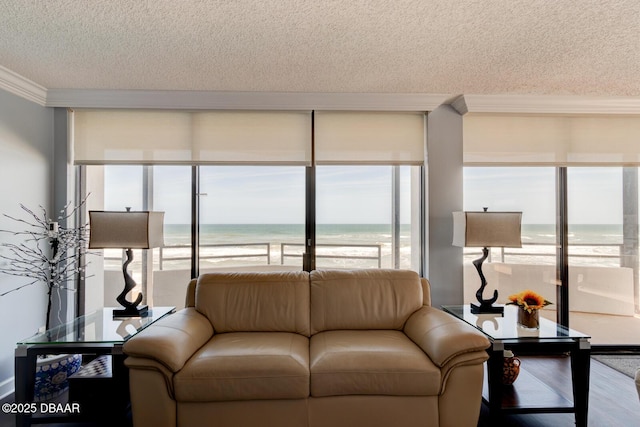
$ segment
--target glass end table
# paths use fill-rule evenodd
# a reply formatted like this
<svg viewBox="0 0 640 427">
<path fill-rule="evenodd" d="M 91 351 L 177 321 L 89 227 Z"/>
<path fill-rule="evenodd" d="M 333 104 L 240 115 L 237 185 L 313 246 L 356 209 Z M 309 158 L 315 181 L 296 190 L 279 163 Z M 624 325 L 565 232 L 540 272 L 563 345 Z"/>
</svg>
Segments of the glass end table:
<svg viewBox="0 0 640 427">
<path fill-rule="evenodd" d="M 111 355 L 111 367 L 110 388 L 119 394 L 115 397 L 128 399 L 128 371 L 124 365 L 125 354 L 122 349 L 125 342 L 134 335 L 174 311 L 176 307 L 152 307 L 146 317 L 113 318 L 113 308 L 103 308 L 17 342 L 15 353 L 15 402 L 18 408 L 26 409 L 16 412 L 16 427 L 28 426 L 32 424 L 85 421 L 88 414 L 83 414 L 81 406 L 79 413 L 66 416 L 46 414 L 42 413 L 40 403 L 34 403 L 35 374 L 37 358 L 41 355 L 78 354 L 97 356 L 104 355 Z M 109 412 L 108 405 L 104 404 L 105 412 Z"/>
<path fill-rule="evenodd" d="M 499 425 L 501 414 L 510 413 L 574 413 L 577 427 L 587 427 L 590 362 L 590 337 L 580 332 L 567 328 L 541 316 L 539 329 L 526 329 L 517 325 L 518 307 L 511 305 L 505 306 L 504 315 L 496 314 L 472 314 L 469 304 L 441 306 L 443 310 L 473 326 L 486 335 L 491 344 L 488 350 L 487 379 L 483 400 L 488 404 L 492 425 Z M 571 374 L 573 394 L 573 402 L 567 399 L 551 387 L 532 375 L 523 374 L 521 366 L 522 381 L 506 386 L 502 383 L 504 350 L 510 350 L 517 355 L 556 355 L 569 353 L 571 358 Z"/>
</svg>

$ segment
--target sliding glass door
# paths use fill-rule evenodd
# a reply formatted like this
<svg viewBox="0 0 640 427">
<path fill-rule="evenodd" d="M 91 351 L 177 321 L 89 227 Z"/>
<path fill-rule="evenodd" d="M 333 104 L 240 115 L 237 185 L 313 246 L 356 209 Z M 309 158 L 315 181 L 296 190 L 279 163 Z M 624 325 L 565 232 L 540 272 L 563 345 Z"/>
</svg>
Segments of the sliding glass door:
<svg viewBox="0 0 640 427">
<path fill-rule="evenodd" d="M 199 272 L 204 273 L 215 270 L 237 270 L 302 269 L 302 258 L 300 249 L 304 247 L 305 231 L 305 167 L 285 166 L 200 166 L 199 220 Z"/>
<path fill-rule="evenodd" d="M 464 171 L 464 211 L 482 211 L 485 206 L 490 211 L 522 211 L 522 248 L 490 248 L 490 256 L 483 266 L 483 271 L 489 284 L 485 290 L 485 299 L 492 295 L 494 289 L 499 291 L 498 303 L 507 303 L 509 296 L 525 289 L 535 290 L 555 304 L 544 309 L 542 313 L 555 319 L 556 299 L 556 258 L 555 169 L 548 167 L 466 167 Z M 480 286 L 480 278 L 471 261 L 480 257 L 482 253 L 480 248 L 464 248 L 464 296 L 467 303 L 476 302 L 475 292 Z"/>
<path fill-rule="evenodd" d="M 134 260 L 129 266 L 128 270 L 138 285 L 131 293 L 135 294 L 142 292 L 147 304 L 180 306 L 184 304 L 184 291 L 190 279 L 191 239 L 191 178 L 189 166 L 106 165 L 102 166 L 85 166 L 83 176 L 87 194 L 87 206 L 89 210 L 100 210 L 123 211 L 129 207 L 132 211 L 151 210 L 164 212 L 164 247 L 147 250 L 134 249 Z M 105 306 L 116 305 L 115 298 L 124 286 L 122 270 L 123 249 L 104 249 L 101 256 L 90 255 L 89 273 L 85 285 L 85 311 Z M 128 300 L 134 300 L 135 295 L 129 295 Z"/>
<path fill-rule="evenodd" d="M 592 344 L 602 346 L 640 346 L 640 325 L 638 301 L 638 277 L 639 265 L 638 218 L 639 204 L 638 167 L 566 167 L 566 182 L 556 179 L 557 168 L 549 167 L 465 167 L 464 172 L 464 210 L 481 210 L 486 206 L 490 210 L 523 211 L 522 238 L 522 249 L 490 248 L 490 259 L 482 267 L 489 284 L 486 292 L 488 296 L 496 288 L 499 292 L 499 302 L 505 303 L 509 295 L 530 288 L 554 303 L 541 311 L 542 315 L 554 320 L 566 317 L 570 327 L 592 336 Z M 560 248 L 556 225 L 558 196 L 566 193 L 567 216 L 566 214 L 568 276 L 564 285 L 556 272 L 562 259 L 556 256 Z M 478 249 L 464 248 L 464 288 L 465 302 L 474 302 L 480 278 L 470 262 L 481 255 Z M 558 300 L 558 291 L 563 284 L 567 289 L 567 313 L 557 312 L 563 309 Z"/>
<path fill-rule="evenodd" d="M 134 251 L 134 262 L 129 269 L 140 285 L 132 292 L 145 294 L 147 304 L 183 306 L 184 290 L 191 278 L 212 271 L 253 271 L 325 268 L 406 268 L 422 272 L 424 163 L 425 159 L 425 112 L 339 111 L 313 111 L 104 109 L 76 109 L 73 114 L 73 160 L 79 168 L 81 194 L 90 193 L 89 210 L 153 210 L 165 212 L 165 246 L 154 250 Z M 122 250 L 104 251 L 104 257 L 94 256 L 90 277 L 81 286 L 86 292 L 85 311 L 113 304 L 122 287 Z"/>
<path fill-rule="evenodd" d="M 609 167 L 569 167 L 567 171 L 568 209 L 569 319 L 571 327 L 592 335 L 594 343 L 604 345 L 640 345 L 640 321 L 637 317 L 638 276 L 638 189 L 637 168 Z"/>
<path fill-rule="evenodd" d="M 316 268 L 398 268 L 420 270 L 420 233 L 414 231 L 420 228 L 420 167 L 410 166 L 317 166 L 316 239 Z"/>
</svg>

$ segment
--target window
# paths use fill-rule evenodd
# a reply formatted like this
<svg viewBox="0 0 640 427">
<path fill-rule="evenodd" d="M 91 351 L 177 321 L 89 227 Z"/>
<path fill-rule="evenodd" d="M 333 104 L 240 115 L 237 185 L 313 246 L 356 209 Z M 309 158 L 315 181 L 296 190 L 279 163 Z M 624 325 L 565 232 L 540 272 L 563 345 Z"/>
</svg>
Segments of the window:
<svg viewBox="0 0 640 427">
<path fill-rule="evenodd" d="M 108 210 L 123 211 L 127 206 L 134 210 L 153 210 L 165 212 L 164 231 L 164 247 L 146 250 L 134 250 L 134 260 L 127 269 L 138 285 L 132 292 L 136 294 L 142 292 L 148 304 L 182 306 L 184 299 L 184 290 L 190 278 L 191 241 L 190 220 L 191 193 L 190 167 L 178 166 L 108 165 L 104 166 L 86 166 L 86 186 L 90 195 L 87 201 L 89 210 Z M 87 280 L 86 292 L 87 296 L 87 310 L 115 304 L 115 299 L 124 286 L 122 272 L 123 250 L 113 249 L 104 249 L 102 257 L 92 257 L 90 268 L 92 273 Z M 133 296 L 127 296 L 130 301 L 135 300 Z"/>
<path fill-rule="evenodd" d="M 420 202 L 419 167 L 405 166 L 317 166 L 317 187 L 316 268 L 398 268 L 420 270 L 419 257 L 419 233 L 411 233 L 420 222 Z"/>
<path fill-rule="evenodd" d="M 311 253 L 316 255 L 316 268 L 356 268 L 369 267 L 421 269 L 424 138 L 424 114 L 420 112 L 374 112 L 198 111 L 112 110 L 79 110 L 74 113 L 74 159 L 83 172 L 83 184 L 94 196 L 88 208 L 122 210 L 129 205 L 134 210 L 160 210 L 165 212 L 165 247 L 153 250 L 136 252 L 130 270 L 150 304 L 182 306 L 184 299 L 184 290 L 192 274 L 229 270 L 301 269 Z M 94 294 L 86 309 L 112 303 L 121 288 L 121 251 L 105 251 L 105 257 L 94 265 L 94 282 L 85 287 Z M 308 250 L 313 232 L 317 239 L 312 250 Z"/>
<path fill-rule="evenodd" d="M 609 167 L 569 167 L 567 171 L 569 251 L 569 303 L 571 327 L 592 335 L 595 343 L 605 345 L 640 344 L 640 335 L 631 332 L 637 329 L 638 320 L 634 317 L 637 313 L 638 237 L 638 199 L 637 168 Z"/>
<path fill-rule="evenodd" d="M 526 289 L 534 289 L 545 296 L 549 301 L 555 302 L 556 297 L 555 274 L 556 253 L 555 194 L 555 169 L 546 167 L 465 167 L 464 172 L 464 211 L 482 211 L 485 206 L 491 211 L 522 211 L 522 248 L 490 248 L 490 258 L 483 265 L 483 272 L 487 279 L 488 285 L 485 291 L 485 298 L 489 298 L 496 288 L 499 293 L 498 303 L 506 303 L 508 296 Z M 466 303 L 476 302 L 475 292 L 480 286 L 480 277 L 471 262 L 482 256 L 480 248 L 464 248 L 464 294 Z M 555 317 L 554 306 L 550 306 L 545 312 Z"/>
<path fill-rule="evenodd" d="M 557 318 L 562 323 L 592 336 L 592 344 L 608 346 L 630 345 L 637 346 L 640 341 L 638 313 L 638 274 L 640 267 L 638 260 L 638 165 L 640 161 L 637 148 L 640 120 L 635 116 L 569 115 L 468 114 L 463 123 L 465 178 L 477 172 L 490 174 L 499 169 L 510 173 L 502 180 L 513 181 L 520 189 L 513 196 L 515 210 L 523 210 L 523 221 L 528 212 L 538 212 L 542 206 L 552 207 L 558 222 L 555 236 L 549 231 L 540 230 L 551 243 L 557 240 L 556 258 L 548 257 L 550 264 L 558 271 L 533 278 L 524 277 L 518 282 L 519 289 L 530 287 L 555 303 L 542 311 L 542 315 Z M 539 200 L 534 188 L 546 180 L 531 176 L 531 182 L 518 180 L 519 172 L 544 167 L 555 171 L 556 182 L 547 186 L 549 195 L 546 201 Z M 505 199 L 505 189 L 499 178 L 482 186 L 489 188 L 486 198 Z M 504 278 L 525 267 L 514 264 L 495 267 L 498 286 L 502 286 Z M 465 179 L 465 208 L 477 185 L 479 181 L 477 177 Z M 523 228 L 523 250 L 527 249 L 526 257 L 532 257 L 527 240 L 531 238 L 527 231 L 532 225 L 524 223 Z M 524 258 L 507 262 L 522 262 Z"/>
<path fill-rule="evenodd" d="M 302 268 L 302 258 L 297 249 L 304 246 L 305 232 L 305 172 L 303 167 L 287 166 L 201 166 L 200 171 L 200 272 L 205 273 L 214 269 L 243 268 L 261 269 Z"/>
</svg>

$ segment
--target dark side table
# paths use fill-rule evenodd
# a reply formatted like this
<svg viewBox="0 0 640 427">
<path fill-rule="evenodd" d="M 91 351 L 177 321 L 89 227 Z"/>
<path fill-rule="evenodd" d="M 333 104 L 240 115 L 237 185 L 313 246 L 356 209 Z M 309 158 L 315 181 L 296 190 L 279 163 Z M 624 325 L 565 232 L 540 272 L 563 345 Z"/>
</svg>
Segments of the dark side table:
<svg viewBox="0 0 640 427">
<path fill-rule="evenodd" d="M 40 403 L 34 403 L 36 362 L 39 355 L 69 354 L 89 355 L 91 358 L 106 355 L 111 356 L 102 360 L 110 360 L 108 386 L 109 391 L 114 394 L 111 398 L 117 401 L 128 402 L 128 371 L 124 364 L 125 356 L 122 349 L 125 342 L 135 334 L 174 311 L 175 307 L 152 307 L 146 317 L 137 317 L 113 319 L 113 308 L 104 308 L 77 318 L 70 322 L 56 327 L 18 342 L 15 352 L 15 402 L 20 410 L 16 414 L 16 426 L 21 427 L 44 423 L 74 422 L 91 420 L 96 414 L 88 414 L 81 403 L 73 414 L 44 414 L 39 411 Z M 103 402 L 104 418 L 115 414 L 109 402 Z"/>
<path fill-rule="evenodd" d="M 486 335 L 491 343 L 487 365 L 487 385 L 483 394 L 483 400 L 488 406 L 492 425 L 500 425 L 501 414 L 510 413 L 574 413 L 577 427 L 587 427 L 590 363 L 590 348 L 589 336 L 565 327 L 545 318 L 540 317 L 540 328 L 536 330 L 523 329 L 517 325 L 517 306 L 505 306 L 504 316 L 493 314 L 472 314 L 469 305 L 457 305 L 455 306 L 442 306 L 443 310 L 475 327 Z M 516 355 L 556 355 L 570 353 L 573 401 L 567 399 L 547 384 L 526 371 L 526 366 L 521 366 L 521 374 L 513 385 L 506 386 L 502 384 L 504 350 L 510 350 Z"/>
</svg>

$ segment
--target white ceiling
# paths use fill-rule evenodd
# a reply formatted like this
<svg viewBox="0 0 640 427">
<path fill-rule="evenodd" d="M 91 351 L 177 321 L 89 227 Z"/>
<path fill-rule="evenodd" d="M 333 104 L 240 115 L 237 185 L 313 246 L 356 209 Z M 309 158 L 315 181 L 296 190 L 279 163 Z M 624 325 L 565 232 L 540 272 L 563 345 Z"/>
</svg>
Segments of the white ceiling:
<svg viewBox="0 0 640 427">
<path fill-rule="evenodd" d="M 621 97 L 640 97 L 640 0 L 203 0 L 0 0 L 0 65 L 46 89 L 88 89 L 356 93 L 482 94 L 567 95 Z"/>
</svg>

